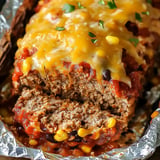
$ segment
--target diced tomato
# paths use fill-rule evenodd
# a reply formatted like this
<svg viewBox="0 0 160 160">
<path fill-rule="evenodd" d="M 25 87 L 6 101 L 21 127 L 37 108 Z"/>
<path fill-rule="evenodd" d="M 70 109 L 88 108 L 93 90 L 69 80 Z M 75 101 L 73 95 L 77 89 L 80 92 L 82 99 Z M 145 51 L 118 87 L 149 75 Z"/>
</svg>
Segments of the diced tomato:
<svg viewBox="0 0 160 160">
<path fill-rule="evenodd" d="M 71 62 L 63 61 L 63 66 L 68 69 L 69 69 L 69 68 L 71 64 Z"/>
<path fill-rule="evenodd" d="M 37 53 L 37 48 L 33 47 L 32 50 L 29 51 L 28 48 L 24 48 L 23 51 L 23 53 L 21 53 L 20 59 L 27 59 L 25 58 L 32 56 L 36 51 Z"/>
<path fill-rule="evenodd" d="M 16 64 L 15 70 L 12 77 L 12 81 L 18 81 L 20 76 L 24 75 L 23 74 L 21 70 L 21 66 L 22 62 L 20 61 L 19 60 Z"/>
</svg>

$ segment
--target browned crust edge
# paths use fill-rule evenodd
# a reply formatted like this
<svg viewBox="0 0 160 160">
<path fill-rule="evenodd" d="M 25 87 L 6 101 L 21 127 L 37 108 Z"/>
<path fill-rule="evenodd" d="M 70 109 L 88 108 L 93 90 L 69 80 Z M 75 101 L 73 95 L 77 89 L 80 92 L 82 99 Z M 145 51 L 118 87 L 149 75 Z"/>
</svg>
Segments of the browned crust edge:
<svg viewBox="0 0 160 160">
<path fill-rule="evenodd" d="M 21 5 L 17 11 L 15 16 L 13 20 L 12 19 L 11 27 L 4 35 L 0 41 L 0 79 L 5 79 L 2 77 L 7 76 L 10 70 L 13 65 L 14 60 L 14 56 L 17 49 L 17 43 L 16 45 L 17 40 L 23 36 L 25 32 L 25 27 L 27 23 L 28 23 L 30 18 L 35 12 L 34 13 L 34 8 L 37 4 L 39 0 L 24 0 L 22 5 Z"/>
</svg>

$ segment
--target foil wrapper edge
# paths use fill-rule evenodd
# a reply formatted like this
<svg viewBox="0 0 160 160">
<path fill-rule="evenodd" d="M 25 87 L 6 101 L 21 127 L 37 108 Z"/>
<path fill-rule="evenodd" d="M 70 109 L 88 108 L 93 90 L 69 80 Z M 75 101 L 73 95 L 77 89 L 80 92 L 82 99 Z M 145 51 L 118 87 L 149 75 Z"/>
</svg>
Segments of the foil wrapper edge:
<svg viewBox="0 0 160 160">
<path fill-rule="evenodd" d="M 17 141 L 13 135 L 1 120 L 0 123 L 0 155 L 4 156 L 13 157 L 21 157 L 28 158 L 36 160 L 47 160 L 51 159 L 64 160 L 74 159 L 75 160 L 99 160 L 103 159 L 116 160 L 144 160 L 151 156 L 154 152 L 156 149 L 156 147 L 160 146 L 160 114 L 159 116 L 153 119 L 152 122 L 146 131 L 143 137 L 137 142 L 128 147 L 125 148 L 115 149 L 109 152 L 103 154 L 97 157 L 81 157 L 77 158 L 71 157 L 63 157 L 59 155 L 46 153 L 42 152 L 41 150 L 29 148 L 24 146 L 19 142 Z M 5 31 L 9 29 L 10 24 L 16 12 L 17 8 L 21 5 L 22 1 L 23 0 L 7 0 L 1 12 L 0 13 L 0 38 L 2 37 Z M 153 103 L 154 99 L 153 94 L 151 98 L 151 103 Z M 160 85 L 158 89 L 158 91 L 154 94 L 157 95 L 156 93 L 160 93 Z M 160 108 L 156 110 L 160 112 Z"/>
</svg>

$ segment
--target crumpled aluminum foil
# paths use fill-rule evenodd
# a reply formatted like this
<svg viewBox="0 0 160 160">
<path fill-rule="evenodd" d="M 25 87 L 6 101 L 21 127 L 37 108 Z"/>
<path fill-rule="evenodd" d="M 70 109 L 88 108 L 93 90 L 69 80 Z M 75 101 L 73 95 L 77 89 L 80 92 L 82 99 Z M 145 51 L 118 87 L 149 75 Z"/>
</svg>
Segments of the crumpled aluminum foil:
<svg viewBox="0 0 160 160">
<path fill-rule="evenodd" d="M 156 147 L 160 146 L 160 113 L 159 116 L 158 116 L 152 120 L 152 122 L 146 131 L 143 137 L 137 142 L 128 147 L 125 148 L 115 149 L 111 151 L 97 157 L 81 157 L 77 158 L 71 157 L 67 157 L 65 158 L 59 155 L 44 153 L 41 150 L 29 148 L 24 146 L 19 142 L 17 141 L 13 135 L 2 121 L 0 121 L 0 155 L 4 156 L 13 157 L 21 157 L 28 158 L 36 160 L 47 160 L 51 159 L 66 160 L 72 159 L 77 160 L 99 160 L 103 159 L 116 160 L 144 160 L 151 156 L 154 152 L 156 149 Z M 2 37 L 5 31 L 5 30 L 9 29 L 10 23 L 15 14 L 16 11 L 22 2 L 22 0 L 7 0 L 1 12 L 0 13 L 0 38 Z M 149 103 L 152 104 L 157 101 L 160 97 L 160 85 L 156 87 L 154 87 L 149 93 L 148 91 L 147 98 Z M 160 108 L 156 110 L 160 112 Z"/>
<path fill-rule="evenodd" d="M 21 5 L 22 1 L 23 0 L 6 0 L 6 2 L 4 6 L 3 7 L 2 11 L 0 13 L 0 38 L 2 37 L 4 32 L 5 32 L 5 30 L 9 29 L 10 25 L 11 22 L 16 12 L 17 8 Z M 1 2 L 0 4 L 1 6 Z"/>
</svg>

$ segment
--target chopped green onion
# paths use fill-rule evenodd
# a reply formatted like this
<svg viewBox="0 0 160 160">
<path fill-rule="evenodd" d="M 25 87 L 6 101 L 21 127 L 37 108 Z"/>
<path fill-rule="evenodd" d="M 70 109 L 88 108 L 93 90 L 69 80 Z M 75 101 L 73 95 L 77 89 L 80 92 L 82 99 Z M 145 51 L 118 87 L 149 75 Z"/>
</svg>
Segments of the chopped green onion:
<svg viewBox="0 0 160 160">
<path fill-rule="evenodd" d="M 91 41 L 94 45 L 98 40 L 96 39 L 91 39 Z"/>
<path fill-rule="evenodd" d="M 88 32 L 88 35 L 91 37 L 96 37 L 96 35 L 91 32 Z"/>
<path fill-rule="evenodd" d="M 139 20 L 137 21 L 142 22 L 142 18 L 140 14 L 136 12 L 135 15 L 136 20 Z"/>
<path fill-rule="evenodd" d="M 128 40 L 132 43 L 134 43 L 132 44 L 136 47 L 138 45 L 139 41 L 137 38 L 131 38 Z"/>
<path fill-rule="evenodd" d="M 109 8 L 112 9 L 116 9 L 117 7 L 114 1 L 115 0 L 111 0 L 113 1 L 110 1 L 107 3 Z"/>
<path fill-rule="evenodd" d="M 78 8 L 81 9 L 82 9 L 86 7 L 82 6 L 80 2 L 76 3 L 78 4 Z"/>
<path fill-rule="evenodd" d="M 103 29 L 104 27 L 104 21 L 100 20 L 99 21 L 99 27 L 100 25 Z"/>
<path fill-rule="evenodd" d="M 152 0 L 147 0 L 147 3 L 152 4 Z"/>
<path fill-rule="evenodd" d="M 141 13 L 145 15 L 150 15 L 150 12 L 148 11 L 144 12 Z"/>
<path fill-rule="evenodd" d="M 98 4 L 99 3 L 101 5 L 105 5 L 105 4 L 104 0 L 99 0 Z"/>
<path fill-rule="evenodd" d="M 66 13 L 69 13 L 74 11 L 75 10 L 75 6 L 73 5 L 68 4 L 66 3 L 63 8 L 62 10 Z"/>
<path fill-rule="evenodd" d="M 62 31 L 66 29 L 63 27 L 56 27 L 57 32 L 58 31 Z"/>
</svg>

